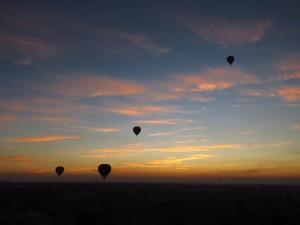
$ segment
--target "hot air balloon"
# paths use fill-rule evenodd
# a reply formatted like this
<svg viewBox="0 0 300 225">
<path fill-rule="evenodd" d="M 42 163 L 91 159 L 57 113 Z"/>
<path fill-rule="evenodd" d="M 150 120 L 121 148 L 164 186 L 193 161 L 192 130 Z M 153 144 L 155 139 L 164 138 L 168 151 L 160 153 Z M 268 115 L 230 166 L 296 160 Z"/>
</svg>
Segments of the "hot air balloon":
<svg viewBox="0 0 300 225">
<path fill-rule="evenodd" d="M 233 63 L 235 59 L 235 57 L 231 55 L 227 57 L 227 62 L 232 66 Z"/>
<path fill-rule="evenodd" d="M 136 136 L 141 132 L 141 127 L 137 126 L 133 127 L 133 132 L 134 132 Z"/>
<path fill-rule="evenodd" d="M 55 170 L 56 174 L 59 176 L 61 176 L 62 175 L 64 171 L 64 167 L 61 166 L 57 166 Z"/>
<path fill-rule="evenodd" d="M 100 164 L 98 167 L 98 171 L 99 173 L 103 178 L 104 179 L 108 176 L 111 171 L 111 166 L 108 164 Z"/>
</svg>

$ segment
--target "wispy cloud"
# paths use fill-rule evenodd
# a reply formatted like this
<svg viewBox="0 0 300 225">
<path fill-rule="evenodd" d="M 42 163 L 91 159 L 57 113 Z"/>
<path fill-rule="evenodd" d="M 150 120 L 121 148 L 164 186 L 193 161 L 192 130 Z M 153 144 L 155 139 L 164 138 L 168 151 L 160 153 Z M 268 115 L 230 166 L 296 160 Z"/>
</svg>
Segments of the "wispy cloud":
<svg viewBox="0 0 300 225">
<path fill-rule="evenodd" d="M 291 55 L 285 57 L 277 66 L 281 72 L 282 73 L 274 78 L 273 76 L 270 80 L 273 81 L 283 81 L 295 79 L 300 79 L 300 56 L 295 54 L 291 54 Z"/>
<path fill-rule="evenodd" d="M 171 50 L 167 48 L 163 47 L 158 44 L 148 36 L 140 34 L 125 31 L 119 30 L 112 30 L 95 28 L 89 28 L 88 30 L 91 34 L 95 34 L 98 38 L 103 39 L 109 39 L 110 41 L 114 41 L 119 43 L 123 41 L 130 45 L 131 45 L 144 50 L 151 53 L 156 54 L 165 54 L 170 52 Z M 97 42 L 96 45 L 94 46 L 97 46 Z"/>
<path fill-rule="evenodd" d="M 16 121 L 17 117 L 14 115 L 0 115 L 0 124 L 3 123 L 11 122 Z"/>
<path fill-rule="evenodd" d="M 83 158 L 106 158 L 116 156 L 131 154 L 142 153 L 145 151 L 145 146 L 141 144 L 131 144 L 127 145 L 113 148 L 103 148 L 95 149 L 88 151 L 88 153 L 81 156 Z"/>
<path fill-rule="evenodd" d="M 272 21 L 268 19 L 263 20 L 251 21 L 237 21 L 219 22 L 215 22 L 205 21 L 205 22 L 192 20 L 184 22 L 185 26 L 195 33 L 201 38 L 205 40 L 216 44 L 225 47 L 229 45 L 242 45 L 255 43 L 262 39 L 266 34 L 272 25 Z"/>
<path fill-rule="evenodd" d="M 0 56 L 5 59 L 11 60 L 16 63 L 24 65 L 31 65 L 34 59 L 41 59 L 49 57 L 55 55 L 57 52 L 57 47 L 52 44 L 48 41 L 39 37 L 31 35 L 20 33 L 10 33 L 1 31 L 0 34 Z"/>
<path fill-rule="evenodd" d="M 171 132 L 173 131 L 169 131 L 167 132 L 159 132 L 150 134 L 149 136 L 153 137 L 160 136 L 171 136 L 177 133 L 175 131 Z"/>
<path fill-rule="evenodd" d="M 68 111 L 81 111 L 87 109 L 87 106 L 84 105 L 79 103 L 75 103 L 71 101 L 67 101 L 66 99 L 50 97 L 29 97 L 21 99 L 14 98 L 10 99 L 0 100 L 0 109 L 5 110 L 12 112 L 27 112 L 50 113 L 60 113 Z"/>
<path fill-rule="evenodd" d="M 13 156 L 0 156 L 0 164 L 3 163 L 17 163 L 21 162 L 24 163 L 32 161 L 27 157 L 19 155 L 15 155 Z"/>
<path fill-rule="evenodd" d="M 115 128 L 111 128 L 107 127 L 103 128 L 97 127 L 99 128 L 95 127 L 84 127 L 84 128 L 89 130 L 91 131 L 103 133 L 111 133 L 120 131 L 120 129 Z"/>
<path fill-rule="evenodd" d="M 284 101 L 289 103 L 296 102 L 300 100 L 300 86 L 294 85 L 281 85 L 277 87 L 270 87 L 262 89 L 242 89 L 240 90 L 240 94 L 257 97 L 281 97 Z"/>
<path fill-rule="evenodd" d="M 204 151 L 217 150 L 236 149 L 240 148 L 242 146 L 239 144 L 221 144 L 217 145 L 191 145 L 175 146 L 171 146 L 161 147 L 160 150 L 162 152 L 193 152 Z"/>
<path fill-rule="evenodd" d="M 212 69 L 202 72 L 195 74 L 187 74 L 179 75 L 174 83 L 170 83 L 168 86 L 176 92 L 204 92 L 204 91 L 208 92 L 227 89 L 240 85 L 252 83 L 259 83 L 258 79 L 254 75 L 237 68 L 227 68 L 223 67 Z"/>
<path fill-rule="evenodd" d="M 173 125 L 178 124 L 179 121 L 176 119 L 161 119 L 159 120 L 139 120 L 134 122 L 134 123 L 139 124 L 143 124 L 158 125 Z"/>
<path fill-rule="evenodd" d="M 56 77 L 53 82 L 48 83 L 46 86 L 44 85 L 41 86 L 42 89 L 47 91 L 52 94 L 57 94 L 61 96 L 68 97 L 88 97 L 111 96 L 123 96 L 139 94 L 144 92 L 145 87 L 141 84 L 137 82 L 114 78 L 107 76 L 99 74 L 84 74 L 86 73 L 79 74 L 75 74 Z"/>
<path fill-rule="evenodd" d="M 121 105 L 119 106 L 108 106 L 103 108 L 102 110 L 105 111 L 113 113 L 118 114 L 129 116 L 141 116 L 153 114 L 158 114 L 172 112 L 177 112 L 178 110 L 173 107 L 168 106 L 156 105 L 148 105 L 130 106 Z"/>
<path fill-rule="evenodd" d="M 300 130 L 300 123 L 296 123 L 295 125 L 294 123 L 291 127 L 292 130 L 298 130 L 296 131 Z"/>
<path fill-rule="evenodd" d="M 284 101 L 289 102 L 295 102 L 300 100 L 300 86 L 294 86 L 288 85 L 290 86 L 282 86 L 277 89 L 276 92 L 277 95 L 283 98 Z"/>
<path fill-rule="evenodd" d="M 286 141 L 282 141 L 271 143 L 256 143 L 248 145 L 248 147 L 253 148 L 258 148 L 273 147 L 280 147 L 282 146 L 295 144 L 296 142 L 292 140 L 288 140 Z"/>
<path fill-rule="evenodd" d="M 52 142 L 68 140 L 77 140 L 81 138 L 77 136 L 73 136 L 55 135 L 46 135 L 48 136 L 43 136 L 25 137 L 21 137 L 10 140 L 13 142 L 19 142 L 30 143 L 47 142 Z"/>
<path fill-rule="evenodd" d="M 171 157 L 164 159 L 157 160 L 153 160 L 143 163 L 127 163 L 123 165 L 119 166 L 119 168 L 158 168 L 162 167 L 162 168 L 166 167 L 170 167 L 175 165 L 178 166 L 183 165 L 181 164 L 187 161 L 200 160 L 210 158 L 215 156 L 211 154 L 195 154 L 190 156 L 184 157 Z"/>
</svg>

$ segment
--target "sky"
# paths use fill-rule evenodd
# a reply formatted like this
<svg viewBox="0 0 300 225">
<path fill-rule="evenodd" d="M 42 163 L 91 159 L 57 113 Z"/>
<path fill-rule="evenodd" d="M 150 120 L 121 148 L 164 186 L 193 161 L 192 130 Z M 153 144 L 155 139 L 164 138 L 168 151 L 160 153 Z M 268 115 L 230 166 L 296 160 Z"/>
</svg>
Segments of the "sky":
<svg viewBox="0 0 300 225">
<path fill-rule="evenodd" d="M 97 168 L 100 163 L 108 163 L 113 167 L 109 179 L 113 181 L 182 181 L 197 182 L 203 180 L 249 179 L 298 180 L 300 176 L 300 19 L 298 1 L 223 1 L 89 1 L 11 1 L 1 0 L 0 8 L 0 180 L 29 181 L 94 181 L 99 179 Z M 58 178 L 53 169 L 59 165 L 65 166 L 65 174 Z M 136 137 L 132 131 L 133 126 L 141 126 L 142 132 Z M 226 60 L 228 54 L 236 57 L 231 67 Z"/>
</svg>

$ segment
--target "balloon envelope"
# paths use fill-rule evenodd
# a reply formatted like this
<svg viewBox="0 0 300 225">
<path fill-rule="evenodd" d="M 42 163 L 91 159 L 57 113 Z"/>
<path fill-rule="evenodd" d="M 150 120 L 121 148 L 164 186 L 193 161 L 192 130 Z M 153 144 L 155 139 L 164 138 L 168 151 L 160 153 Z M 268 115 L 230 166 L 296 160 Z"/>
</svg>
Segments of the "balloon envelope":
<svg viewBox="0 0 300 225">
<path fill-rule="evenodd" d="M 141 128 L 139 126 L 135 126 L 134 128 L 133 126 L 133 132 L 134 132 L 136 136 L 141 132 Z"/>
<path fill-rule="evenodd" d="M 229 56 L 227 57 L 227 61 L 231 66 L 233 62 L 234 62 L 235 58 L 234 56 L 233 56 Z"/>
<path fill-rule="evenodd" d="M 64 167 L 60 166 L 57 166 L 55 170 L 57 175 L 60 176 L 62 175 L 64 171 Z"/>
<path fill-rule="evenodd" d="M 100 164 L 98 167 L 98 171 L 99 173 L 103 178 L 104 179 L 108 176 L 111 171 L 111 166 L 108 164 Z"/>
</svg>

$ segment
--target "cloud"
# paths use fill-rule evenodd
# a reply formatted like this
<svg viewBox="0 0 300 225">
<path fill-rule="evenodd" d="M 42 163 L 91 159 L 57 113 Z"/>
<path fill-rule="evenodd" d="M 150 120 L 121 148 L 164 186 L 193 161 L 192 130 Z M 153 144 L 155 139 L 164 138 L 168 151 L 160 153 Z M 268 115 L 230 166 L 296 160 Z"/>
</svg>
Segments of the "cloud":
<svg viewBox="0 0 300 225">
<path fill-rule="evenodd" d="M 275 97 L 276 95 L 276 93 L 270 89 L 241 89 L 239 92 L 240 94 L 248 96 L 259 97 Z"/>
<path fill-rule="evenodd" d="M 114 128 L 112 128 L 106 127 L 108 128 L 103 128 L 87 127 L 81 127 L 87 129 L 91 131 L 103 133 L 108 133 L 117 132 L 121 129 Z"/>
<path fill-rule="evenodd" d="M 71 76 L 61 76 L 57 78 L 51 83 L 41 87 L 41 89 L 45 90 L 52 94 L 57 94 L 61 96 L 68 97 L 88 97 L 111 96 L 124 96 L 140 94 L 144 92 L 145 88 L 143 85 L 137 82 L 133 81 L 124 80 L 103 75 L 95 74 L 74 74 Z"/>
<path fill-rule="evenodd" d="M 271 83 L 273 81 L 283 81 L 295 79 L 300 79 L 300 56 L 298 55 L 292 55 L 288 56 L 277 65 L 277 66 L 281 71 L 282 74 L 271 79 Z"/>
<path fill-rule="evenodd" d="M 298 124 L 293 124 L 291 127 L 292 130 L 298 130 L 296 131 L 300 130 L 300 123 L 296 123 Z"/>
<path fill-rule="evenodd" d="M 47 58 L 53 56 L 57 53 L 57 48 L 52 44 L 46 40 L 39 37 L 25 34 L 17 33 L 10 33 L 1 31 L 0 34 L 0 57 L 10 60 L 18 64 L 27 65 L 27 66 L 32 64 L 33 59 L 42 59 Z"/>
<path fill-rule="evenodd" d="M 171 136 L 177 133 L 175 132 L 169 131 L 171 132 L 163 132 L 153 133 L 148 136 L 154 137 L 159 136 Z"/>
<path fill-rule="evenodd" d="M 80 156 L 83 158 L 106 158 L 116 156 L 131 154 L 142 153 L 146 150 L 145 149 L 144 145 L 140 144 L 131 144 L 127 145 L 113 148 L 102 148 L 91 150 L 87 154 Z"/>
<path fill-rule="evenodd" d="M 81 138 L 77 136 L 72 136 L 54 135 L 49 135 L 47 136 L 43 136 L 27 137 L 23 137 L 12 139 L 12 142 L 16 142 L 31 143 L 48 142 L 52 142 L 68 140 L 77 140 Z"/>
<path fill-rule="evenodd" d="M 216 44 L 225 47 L 229 45 L 243 45 L 252 44 L 257 42 L 261 40 L 266 34 L 272 25 L 272 21 L 268 19 L 264 19 L 266 20 L 248 21 L 212 22 L 205 22 L 187 21 L 183 24 L 188 28 L 196 34 L 201 38 L 205 40 Z"/>
<path fill-rule="evenodd" d="M 142 124 L 157 125 L 173 125 L 178 124 L 178 120 L 176 119 L 164 119 L 160 120 L 140 120 L 133 122 L 137 124 Z"/>
<path fill-rule="evenodd" d="M 300 86 L 290 85 L 281 85 L 281 86 L 264 89 L 244 89 L 240 90 L 240 94 L 257 97 L 281 97 L 284 101 L 289 103 L 296 102 L 300 100 Z"/>
<path fill-rule="evenodd" d="M 197 145 L 179 146 L 169 146 L 160 148 L 160 152 L 174 152 L 172 153 L 179 152 L 194 152 L 203 151 L 218 150 L 233 149 L 237 149 L 241 147 L 241 145 L 239 144 L 221 144 L 219 145 Z"/>
<path fill-rule="evenodd" d="M 295 102 L 300 100 L 300 86 L 281 86 L 276 90 L 276 94 L 281 97 L 282 97 L 284 101 L 289 102 Z"/>
<path fill-rule="evenodd" d="M 0 163 L 21 163 L 19 162 L 24 163 L 32 161 L 28 158 L 23 156 L 15 155 L 17 156 L 0 156 Z"/>
<path fill-rule="evenodd" d="M 16 121 L 17 117 L 14 115 L 0 115 L 0 124 L 3 123 L 11 122 Z"/>
<path fill-rule="evenodd" d="M 295 144 L 296 142 L 292 140 L 286 140 L 288 141 L 283 141 L 272 143 L 256 143 L 248 145 L 248 147 L 253 148 L 260 148 L 271 147 L 269 146 L 274 147 L 278 147 L 282 146 Z"/>
<path fill-rule="evenodd" d="M 211 69 L 200 73 L 194 74 L 185 74 L 177 76 L 177 78 L 175 82 L 169 84 L 169 88 L 173 89 L 176 92 L 182 93 L 189 92 L 210 92 L 218 90 L 222 90 L 232 88 L 239 85 L 250 84 L 254 84 L 259 82 L 257 78 L 253 75 L 242 70 L 237 68 L 230 68 L 220 67 L 222 68 Z"/>
<path fill-rule="evenodd" d="M 164 113 L 173 112 L 177 112 L 178 110 L 177 111 L 174 107 L 164 106 L 154 105 L 150 105 L 130 106 L 125 106 L 120 105 L 122 106 L 112 106 L 104 107 L 102 110 L 104 111 L 122 115 L 131 116 L 142 116 L 146 115 Z"/>
<path fill-rule="evenodd" d="M 118 30 L 98 29 L 91 28 L 87 30 L 96 35 L 98 38 L 103 39 L 107 39 L 113 42 L 112 43 L 116 42 L 119 44 L 123 42 L 122 41 L 127 43 L 128 44 L 144 50 L 153 54 L 166 54 L 170 52 L 171 52 L 171 50 L 163 47 L 154 42 L 150 37 L 140 34 L 132 33 L 125 31 Z"/>
<path fill-rule="evenodd" d="M 18 98 L 19 99 L 15 98 L 10 99 L 0 100 L 0 109 L 7 110 L 11 112 L 28 112 L 49 113 L 60 113 L 68 111 L 79 111 L 86 110 L 87 106 L 84 105 L 79 103 L 74 103 L 61 98 L 48 97 L 44 97 L 40 96 L 41 97 L 28 97 L 22 99 Z"/>
<path fill-rule="evenodd" d="M 214 155 L 210 154 L 197 154 L 193 155 L 185 157 L 171 157 L 164 159 L 157 160 L 153 160 L 143 163 L 127 163 L 123 165 L 119 166 L 119 168 L 161 168 L 177 166 L 181 166 L 183 162 L 196 160 L 200 160 L 212 157 L 214 157 Z"/>
</svg>

